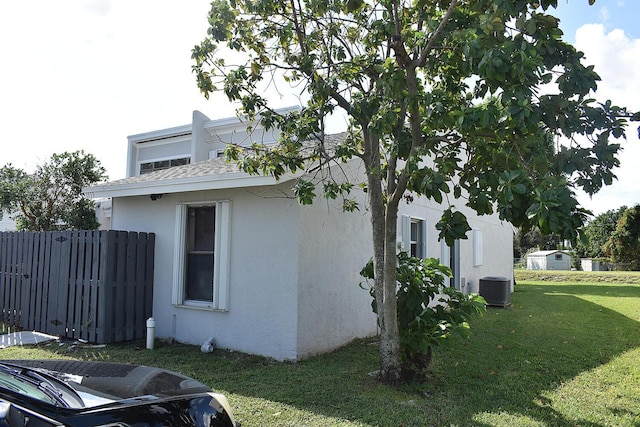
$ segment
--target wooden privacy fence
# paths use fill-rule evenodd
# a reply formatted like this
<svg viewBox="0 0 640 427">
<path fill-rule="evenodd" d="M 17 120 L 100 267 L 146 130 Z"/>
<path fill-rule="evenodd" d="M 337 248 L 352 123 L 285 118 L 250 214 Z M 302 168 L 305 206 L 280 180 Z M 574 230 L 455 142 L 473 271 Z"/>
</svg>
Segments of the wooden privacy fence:
<svg viewBox="0 0 640 427">
<path fill-rule="evenodd" d="M 151 317 L 152 307 L 155 234 L 149 233 L 111 231 L 25 232 L 0 232 L 0 321 L 6 326 L 21 330 L 33 330 L 62 337 L 86 340 L 93 343 L 111 343 L 144 338 L 146 331 L 146 319 Z"/>
</svg>

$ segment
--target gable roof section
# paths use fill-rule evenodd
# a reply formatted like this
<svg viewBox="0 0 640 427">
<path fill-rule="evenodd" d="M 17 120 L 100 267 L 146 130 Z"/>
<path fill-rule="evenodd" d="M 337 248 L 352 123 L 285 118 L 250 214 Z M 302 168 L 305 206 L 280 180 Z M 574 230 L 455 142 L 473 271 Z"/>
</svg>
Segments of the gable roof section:
<svg viewBox="0 0 640 427">
<path fill-rule="evenodd" d="M 564 251 L 558 250 L 546 250 L 542 251 L 539 251 L 533 252 L 527 255 L 527 257 L 545 257 L 552 254 L 556 253 L 560 253 L 571 256 L 570 255 L 570 254 Z"/>
<path fill-rule="evenodd" d="M 285 174 L 277 181 L 273 176 L 251 175 L 241 171 L 235 163 L 227 163 L 224 158 L 215 158 L 181 166 L 177 166 L 137 176 L 122 179 L 87 187 L 83 189 L 84 194 L 91 198 L 98 198 L 119 197 L 175 193 L 191 191 L 236 188 L 271 185 L 292 180 L 304 174 L 303 170 L 295 174 Z M 333 147 L 344 139 L 345 133 L 325 135 L 325 146 Z"/>
</svg>

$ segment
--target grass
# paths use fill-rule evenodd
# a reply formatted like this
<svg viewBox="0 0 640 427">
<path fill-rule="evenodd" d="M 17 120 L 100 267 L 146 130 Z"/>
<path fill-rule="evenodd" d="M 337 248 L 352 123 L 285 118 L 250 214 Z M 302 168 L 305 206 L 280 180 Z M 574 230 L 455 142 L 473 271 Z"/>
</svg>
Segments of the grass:
<svg viewBox="0 0 640 427">
<path fill-rule="evenodd" d="M 640 273 L 636 272 L 622 271 L 596 271 L 592 272 L 586 271 L 563 271 L 533 270 L 515 269 L 516 282 L 524 281 L 526 282 L 539 281 L 591 283 L 599 284 L 608 283 L 633 284 L 640 284 Z"/>
<path fill-rule="evenodd" d="M 604 283 L 532 281 L 528 283 L 519 278 L 510 309 L 489 309 L 486 315 L 473 321 L 471 336 L 467 339 L 457 338 L 436 350 L 429 383 L 404 386 L 396 389 L 378 383 L 366 374 L 378 368 L 377 344 L 373 339 L 358 340 L 338 351 L 296 363 L 281 363 L 259 357 L 224 351 L 202 354 L 198 347 L 158 342 L 155 351 L 145 350 L 142 342 L 108 346 L 103 349 L 78 349 L 69 352 L 69 346 L 48 345 L 0 350 L 0 358 L 73 358 L 138 363 L 166 367 L 194 377 L 227 395 L 239 420 L 246 426 L 615 426 L 640 426 L 640 285 L 631 283 Z"/>
</svg>

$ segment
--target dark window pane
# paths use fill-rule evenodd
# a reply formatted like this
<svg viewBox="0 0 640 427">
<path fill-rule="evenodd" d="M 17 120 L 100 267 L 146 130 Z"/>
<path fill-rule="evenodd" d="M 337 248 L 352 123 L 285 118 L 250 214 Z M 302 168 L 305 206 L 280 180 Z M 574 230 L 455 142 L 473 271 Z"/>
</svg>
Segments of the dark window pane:
<svg viewBox="0 0 640 427">
<path fill-rule="evenodd" d="M 419 238 L 419 223 L 415 222 L 412 222 L 411 225 L 411 240 L 413 241 L 417 241 Z"/>
<path fill-rule="evenodd" d="M 160 170 L 165 169 L 170 167 L 170 161 L 168 160 L 164 160 L 162 161 L 158 161 L 154 163 L 154 170 Z"/>
<path fill-rule="evenodd" d="M 215 225 L 215 206 L 188 207 L 187 230 L 187 273 L 185 291 L 185 295 L 186 299 L 190 300 L 213 301 L 213 284 Z"/>
<path fill-rule="evenodd" d="M 189 208 L 188 215 L 188 239 L 189 237 L 188 251 L 214 251 L 215 225 L 214 214 L 216 209 L 212 206 L 205 207 L 197 207 Z"/>
<path fill-rule="evenodd" d="M 171 160 L 171 166 L 177 166 L 184 165 L 188 164 L 190 159 L 188 158 L 181 158 L 179 159 L 175 159 Z"/>
<path fill-rule="evenodd" d="M 140 166 L 140 174 L 142 174 L 149 173 L 153 171 L 153 163 L 142 163 Z"/>
<path fill-rule="evenodd" d="M 213 272 L 214 264 L 213 253 L 209 254 L 188 254 L 187 259 L 187 275 L 186 298 L 187 300 L 213 301 Z"/>
</svg>

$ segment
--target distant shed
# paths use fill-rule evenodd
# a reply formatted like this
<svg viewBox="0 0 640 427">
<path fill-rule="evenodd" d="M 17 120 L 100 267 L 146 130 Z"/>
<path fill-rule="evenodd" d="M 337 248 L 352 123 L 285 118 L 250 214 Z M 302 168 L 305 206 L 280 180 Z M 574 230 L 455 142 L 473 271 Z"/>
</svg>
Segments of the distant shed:
<svg viewBox="0 0 640 427">
<path fill-rule="evenodd" d="M 547 250 L 545 251 L 538 251 L 527 255 L 527 270 L 571 270 L 571 256 L 569 253 L 559 250 Z"/>
</svg>

